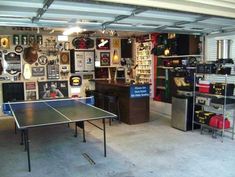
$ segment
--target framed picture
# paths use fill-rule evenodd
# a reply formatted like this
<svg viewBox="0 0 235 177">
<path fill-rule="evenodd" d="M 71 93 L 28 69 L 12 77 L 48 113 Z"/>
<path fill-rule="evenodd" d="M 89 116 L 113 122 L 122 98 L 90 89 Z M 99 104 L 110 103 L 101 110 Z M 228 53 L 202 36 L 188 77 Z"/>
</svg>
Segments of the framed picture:
<svg viewBox="0 0 235 177">
<path fill-rule="evenodd" d="M 37 77 L 45 76 L 45 68 L 43 67 L 32 67 L 32 76 Z"/>
<path fill-rule="evenodd" d="M 36 100 L 36 91 L 26 91 L 26 100 Z"/>
<path fill-rule="evenodd" d="M 79 74 L 78 76 L 71 76 L 70 79 L 70 86 L 81 86 L 82 82 L 82 78 Z"/>
<path fill-rule="evenodd" d="M 9 49 L 10 47 L 10 37 L 8 36 L 0 36 L 0 48 L 5 49 Z"/>
<path fill-rule="evenodd" d="M 41 81 L 43 82 L 38 82 L 38 87 L 39 99 L 50 99 L 63 98 L 68 97 L 68 81 Z"/>
<path fill-rule="evenodd" d="M 94 59 L 95 61 L 94 57 L 95 59 L 94 52 L 95 51 L 86 51 L 84 57 L 85 57 L 84 60 L 85 58 L 84 69 L 86 71 L 94 71 Z"/>
<path fill-rule="evenodd" d="M 110 39 L 104 38 L 97 38 L 96 41 L 96 49 L 99 50 L 110 50 Z"/>
<path fill-rule="evenodd" d="M 26 90 L 35 90 L 36 88 L 36 83 L 34 82 L 26 82 L 25 84 Z"/>
<path fill-rule="evenodd" d="M 120 39 L 117 38 L 113 38 L 112 42 L 113 46 L 113 48 L 120 48 Z"/>
<path fill-rule="evenodd" d="M 60 52 L 60 64 L 69 64 L 69 52 Z"/>
<path fill-rule="evenodd" d="M 110 66 L 110 53 L 108 52 L 100 52 L 100 65 L 103 66 Z"/>
</svg>

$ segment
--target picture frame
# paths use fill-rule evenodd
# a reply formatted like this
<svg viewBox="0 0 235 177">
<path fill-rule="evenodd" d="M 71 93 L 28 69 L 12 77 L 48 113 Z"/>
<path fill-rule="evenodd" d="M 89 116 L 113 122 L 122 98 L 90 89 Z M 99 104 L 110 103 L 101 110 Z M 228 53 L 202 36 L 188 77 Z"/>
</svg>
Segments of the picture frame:
<svg viewBox="0 0 235 177">
<path fill-rule="evenodd" d="M 45 67 L 32 67 L 32 76 L 34 77 L 38 77 L 45 76 Z"/>
<path fill-rule="evenodd" d="M 106 38 L 97 38 L 96 41 L 96 49 L 99 50 L 110 50 L 110 39 Z"/>
<path fill-rule="evenodd" d="M 110 66 L 110 52 L 100 52 L 100 66 Z"/>
</svg>

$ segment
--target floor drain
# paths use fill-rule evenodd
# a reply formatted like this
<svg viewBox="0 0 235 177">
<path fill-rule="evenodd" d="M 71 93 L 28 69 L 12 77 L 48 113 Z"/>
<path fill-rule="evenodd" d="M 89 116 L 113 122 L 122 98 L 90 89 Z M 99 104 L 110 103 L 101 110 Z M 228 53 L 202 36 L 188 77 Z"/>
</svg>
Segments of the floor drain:
<svg viewBox="0 0 235 177">
<path fill-rule="evenodd" d="M 88 154 L 84 153 L 82 154 L 85 159 L 92 165 L 95 165 L 95 162 L 94 161 Z"/>
</svg>

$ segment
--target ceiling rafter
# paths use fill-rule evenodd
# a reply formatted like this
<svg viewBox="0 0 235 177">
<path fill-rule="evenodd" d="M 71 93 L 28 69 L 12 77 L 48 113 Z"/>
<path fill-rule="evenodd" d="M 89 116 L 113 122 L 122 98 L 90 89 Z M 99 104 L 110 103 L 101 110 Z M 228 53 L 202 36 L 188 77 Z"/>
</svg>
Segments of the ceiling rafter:
<svg viewBox="0 0 235 177">
<path fill-rule="evenodd" d="M 47 10 L 54 1 L 55 0 L 45 0 L 43 4 L 43 7 L 38 9 L 37 14 L 36 16 L 32 18 L 32 23 L 39 21 L 39 20 L 42 16 Z"/>
<path fill-rule="evenodd" d="M 134 16 L 143 12 L 149 9 L 143 8 L 137 8 L 133 10 L 130 15 L 120 15 L 116 17 L 115 18 L 113 21 L 104 22 L 101 26 L 102 26 L 102 29 L 104 29 L 109 25 L 115 23 L 116 23 L 121 20 L 128 18 L 132 16 Z"/>
</svg>

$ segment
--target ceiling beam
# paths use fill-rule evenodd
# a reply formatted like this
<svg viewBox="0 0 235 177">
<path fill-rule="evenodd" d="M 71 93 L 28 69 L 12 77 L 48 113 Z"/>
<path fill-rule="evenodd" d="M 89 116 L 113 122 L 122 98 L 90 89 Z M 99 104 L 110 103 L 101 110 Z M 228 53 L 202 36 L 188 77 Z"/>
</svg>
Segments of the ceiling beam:
<svg viewBox="0 0 235 177">
<path fill-rule="evenodd" d="M 109 25 L 117 22 L 121 20 L 126 19 L 132 16 L 134 16 L 143 12 L 147 10 L 146 8 L 137 8 L 133 10 L 130 15 L 120 15 L 116 17 L 115 18 L 113 21 L 104 22 L 101 26 L 102 26 L 102 29 L 104 29 Z"/>
<path fill-rule="evenodd" d="M 53 2 L 55 0 L 45 0 L 43 4 L 43 7 L 38 9 L 37 14 L 36 16 L 32 18 L 32 23 L 39 21 L 39 20 L 42 16 L 47 10 Z"/>
<path fill-rule="evenodd" d="M 151 8 L 164 9 L 182 12 L 186 12 L 190 13 L 199 14 L 210 15 L 220 17 L 235 18 L 235 10 L 234 12 L 235 7 L 233 3 L 226 1 L 232 5 L 228 7 L 226 7 L 214 4 L 215 5 L 211 5 L 207 3 L 203 4 L 198 2 L 190 2 L 190 0 L 180 0 L 182 1 L 176 0 L 163 0 L 165 1 L 158 0 L 157 2 L 154 0 L 126 0 L 94 0 L 98 2 L 117 4 L 122 5 L 130 5 L 134 6 Z M 214 0 L 219 3 L 221 1 L 219 0 Z"/>
</svg>

